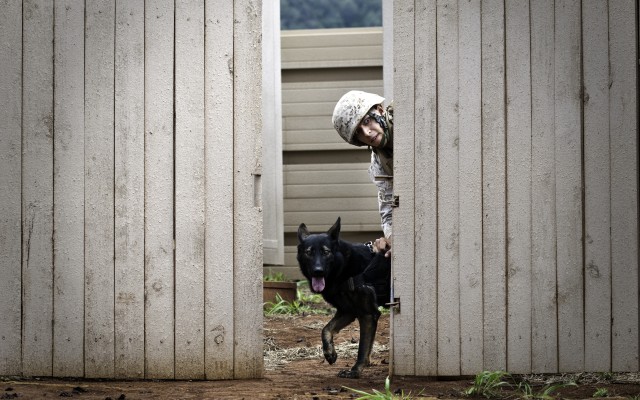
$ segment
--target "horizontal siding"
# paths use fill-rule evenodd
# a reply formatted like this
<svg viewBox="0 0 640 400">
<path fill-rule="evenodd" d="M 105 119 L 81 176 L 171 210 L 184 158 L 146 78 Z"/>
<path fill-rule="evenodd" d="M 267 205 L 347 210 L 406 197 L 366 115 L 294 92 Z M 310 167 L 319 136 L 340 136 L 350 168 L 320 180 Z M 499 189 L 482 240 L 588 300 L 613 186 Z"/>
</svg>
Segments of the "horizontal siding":
<svg viewBox="0 0 640 400">
<path fill-rule="evenodd" d="M 337 217 L 342 217 L 342 231 L 375 231 L 380 229 L 380 223 L 377 208 L 377 194 L 375 186 L 369 181 L 367 170 L 369 164 L 363 163 L 344 164 L 296 164 L 284 166 L 284 215 L 285 232 L 295 232 L 300 223 L 304 222 L 312 231 L 322 229 L 334 222 Z"/>
<path fill-rule="evenodd" d="M 309 68 L 322 68 L 376 66 L 382 66 L 382 27 L 376 28 L 360 28 L 317 30 L 299 30 L 283 31 L 281 35 L 282 57 L 282 69 Z"/>
</svg>

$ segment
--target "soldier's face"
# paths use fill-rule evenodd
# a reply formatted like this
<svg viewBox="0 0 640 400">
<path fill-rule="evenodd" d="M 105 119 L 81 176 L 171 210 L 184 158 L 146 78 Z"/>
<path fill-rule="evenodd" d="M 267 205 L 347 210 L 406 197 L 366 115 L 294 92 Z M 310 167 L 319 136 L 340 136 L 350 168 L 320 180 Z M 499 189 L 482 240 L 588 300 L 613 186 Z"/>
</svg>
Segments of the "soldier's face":
<svg viewBox="0 0 640 400">
<path fill-rule="evenodd" d="M 383 129 L 374 118 L 367 114 L 362 120 L 359 125 L 356 134 L 356 138 L 361 142 L 367 145 L 374 147 L 379 147 L 383 139 L 384 131 Z M 371 112 L 375 112 L 376 114 L 381 115 L 379 107 L 375 107 Z"/>
</svg>

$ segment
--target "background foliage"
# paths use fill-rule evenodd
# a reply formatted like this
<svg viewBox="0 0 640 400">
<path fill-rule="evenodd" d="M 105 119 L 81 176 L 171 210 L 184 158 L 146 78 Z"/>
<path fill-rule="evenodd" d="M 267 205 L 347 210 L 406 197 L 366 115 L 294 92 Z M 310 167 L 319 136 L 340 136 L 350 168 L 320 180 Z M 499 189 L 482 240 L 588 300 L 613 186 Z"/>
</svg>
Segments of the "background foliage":
<svg viewBox="0 0 640 400">
<path fill-rule="evenodd" d="M 281 0 L 281 30 L 296 29 L 311 29 L 378 26 L 382 26 L 382 0 Z"/>
</svg>

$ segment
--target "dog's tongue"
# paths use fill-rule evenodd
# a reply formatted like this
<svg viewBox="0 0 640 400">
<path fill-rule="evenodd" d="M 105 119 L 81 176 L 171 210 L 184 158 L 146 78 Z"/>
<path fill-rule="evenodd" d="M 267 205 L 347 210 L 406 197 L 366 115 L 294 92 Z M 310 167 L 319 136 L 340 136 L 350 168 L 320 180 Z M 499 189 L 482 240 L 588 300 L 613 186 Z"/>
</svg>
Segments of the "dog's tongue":
<svg viewBox="0 0 640 400">
<path fill-rule="evenodd" d="M 325 287 L 325 281 L 323 277 L 312 277 L 312 287 L 314 292 L 319 293 L 323 291 Z"/>
</svg>

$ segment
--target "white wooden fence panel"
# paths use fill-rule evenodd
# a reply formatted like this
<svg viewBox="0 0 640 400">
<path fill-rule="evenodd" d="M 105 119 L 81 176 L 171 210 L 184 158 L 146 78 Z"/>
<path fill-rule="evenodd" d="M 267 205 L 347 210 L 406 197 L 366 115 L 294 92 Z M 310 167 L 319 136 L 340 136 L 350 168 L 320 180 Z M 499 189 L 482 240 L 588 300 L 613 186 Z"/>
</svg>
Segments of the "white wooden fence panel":
<svg viewBox="0 0 640 400">
<path fill-rule="evenodd" d="M 482 286 L 482 141 L 481 54 L 481 2 L 459 2 L 459 62 L 459 87 L 464 89 L 459 95 L 459 190 L 459 220 L 460 312 L 460 374 L 471 375 L 483 367 Z"/>
<path fill-rule="evenodd" d="M 505 156 L 505 102 L 504 21 L 504 5 L 502 1 L 488 0 L 482 2 L 482 99 L 483 181 L 483 269 L 484 325 L 484 368 L 490 370 L 505 370 L 507 366 L 506 353 L 506 257 Z"/>
<path fill-rule="evenodd" d="M 427 287 L 418 286 L 420 293 L 415 292 L 416 288 L 414 278 L 422 275 L 425 264 L 416 262 L 414 250 L 414 228 L 419 239 L 422 229 L 413 225 L 413 201 L 421 198 L 414 192 L 414 181 L 416 193 L 423 187 L 420 180 L 416 180 L 414 161 L 414 141 L 418 136 L 407 135 L 397 137 L 394 144 L 397 154 L 394 160 L 394 194 L 407 200 L 393 212 L 397 224 L 402 224 L 406 229 L 397 231 L 394 235 L 394 247 L 392 265 L 392 296 L 402 298 L 405 303 L 400 313 L 391 313 L 391 333 L 394 337 L 391 349 L 391 369 L 396 373 L 402 375 L 413 375 L 417 373 L 415 360 L 417 351 L 426 356 L 435 353 L 423 351 L 427 346 L 428 350 L 436 350 L 435 343 L 428 341 L 436 337 L 416 330 L 415 304 L 420 297 L 435 293 L 435 286 Z M 394 23 L 401 20 L 405 21 L 395 33 L 394 63 L 397 67 L 393 87 L 406 95 L 394 102 L 394 131 L 410 131 L 415 129 L 415 117 L 423 115 L 414 112 L 419 105 L 413 102 L 415 97 L 413 80 L 423 81 L 413 72 L 417 72 L 413 64 L 403 61 L 414 58 L 414 52 L 422 55 L 422 51 L 417 45 L 414 49 L 412 42 L 415 32 L 412 1 L 402 0 L 395 0 L 393 5 Z M 431 374 L 435 372 L 435 358 L 425 358 L 421 370 Z M 424 13 L 424 20 L 435 22 L 435 1 L 424 4 L 431 13 Z M 426 260 L 433 259 L 432 268 L 435 272 L 435 251 L 424 255 Z M 411 265 L 417 264 L 416 276 L 410 268 L 397 268 L 398 265 Z M 402 171 L 413 171 L 409 174 L 398 174 Z M 435 104 L 433 104 L 433 114 L 435 117 Z M 435 30 L 425 32 L 435 34 Z M 435 314 L 426 313 L 433 318 Z M 429 50 L 435 48 L 428 45 Z M 422 334 L 419 339 L 416 334 Z"/>
<path fill-rule="evenodd" d="M 0 211 L 0 258 L 0 311 L 4 317 L 0 332 L 0 375 L 83 377 L 91 378 L 206 379 L 254 378 L 262 376 L 262 302 L 261 105 L 262 2 L 245 0 L 220 4 L 208 1 L 138 0 L 58 1 L 32 0 L 0 2 L 3 7 L 2 25 L 0 95 L 2 103 L 0 133 Z"/>
<path fill-rule="evenodd" d="M 53 57 L 53 3 L 46 0 L 24 2 L 23 11 L 23 98 L 22 133 L 23 137 L 22 194 L 23 213 L 22 308 L 22 373 L 28 376 L 46 376 L 52 374 L 53 304 L 53 102 L 53 68 L 51 64 Z"/>
<path fill-rule="evenodd" d="M 609 370 L 611 363 L 611 245 L 611 227 L 610 164 L 609 100 L 608 2 L 596 1 L 583 2 L 582 14 L 583 24 L 590 27 L 583 31 L 584 101 L 584 127 L 585 233 L 585 371 L 602 371 Z"/>
<path fill-rule="evenodd" d="M 176 378 L 204 378 L 204 263 L 205 241 L 204 210 L 204 144 L 205 140 L 204 131 L 204 3 L 180 1 L 176 3 L 175 93 L 176 123 L 175 142 L 176 140 L 175 163 L 176 257 L 175 278 L 176 292 L 175 319 L 176 353 Z"/>
<path fill-rule="evenodd" d="M 22 369 L 21 352 L 21 282 L 21 196 L 21 135 L 22 99 L 21 77 L 22 71 L 22 15 L 21 4 L 13 1 L 1 1 L 2 13 L 0 20 L 0 68 L 2 72 L 0 82 L 0 185 L 2 189 L 0 193 L 0 252 L 3 256 L 0 271 L 0 313 L 3 319 L 0 331 L 0 371 L 6 370 L 10 374 L 16 374 Z"/>
<path fill-rule="evenodd" d="M 531 122 L 530 27 L 529 2 L 526 0 L 512 0 L 505 3 L 506 59 L 506 89 L 507 173 L 506 179 L 507 185 L 507 287 L 508 295 L 507 368 L 510 373 L 529 373 L 531 366 L 531 237 Z"/>
<path fill-rule="evenodd" d="M 149 378 L 170 379 L 174 377 L 174 245 L 174 206 L 173 179 L 174 173 L 173 154 L 174 142 L 173 138 L 174 80 L 174 2 L 169 0 L 155 0 L 145 2 L 145 193 L 153 193 L 153 196 L 145 196 L 145 375 Z"/>
<path fill-rule="evenodd" d="M 229 135 L 233 130 L 233 71 L 230 66 L 234 56 L 233 49 L 233 20 L 229 18 L 220 18 L 220 15 L 233 15 L 233 4 L 229 2 L 219 3 L 208 0 L 205 4 L 205 49 L 218 49 L 205 52 L 205 155 L 206 193 L 205 216 L 206 220 L 205 279 L 206 300 L 205 305 L 205 372 L 207 379 L 233 379 L 234 325 L 233 314 L 230 310 L 234 310 L 233 279 L 233 269 L 228 267 L 234 263 L 233 248 L 234 244 L 233 227 L 234 222 L 233 215 L 233 175 L 227 172 L 233 170 L 233 138 Z"/>
<path fill-rule="evenodd" d="M 82 376 L 84 372 L 83 363 L 84 331 L 84 168 L 84 113 L 80 111 L 84 109 L 84 15 L 84 1 L 72 0 L 62 0 L 54 5 L 54 139 L 54 282 L 53 375 L 58 376 Z"/>
<path fill-rule="evenodd" d="M 458 98 L 459 89 L 458 80 L 458 16 L 457 0 L 437 2 L 437 41 L 438 119 L 438 139 L 437 143 L 438 155 L 438 196 L 437 201 L 442 207 L 438 208 L 438 267 L 437 271 L 438 311 L 438 373 L 445 375 L 459 375 L 460 343 L 460 331 L 459 318 L 450 318 L 460 314 L 459 267 L 459 212 L 458 165 L 459 128 L 458 113 L 459 109 Z"/>
<path fill-rule="evenodd" d="M 638 112 L 637 104 L 638 92 L 637 72 L 638 68 L 637 40 L 637 3 L 632 0 L 620 1 L 611 0 L 609 4 L 610 101 L 611 179 L 611 233 L 612 291 L 612 371 L 636 371 L 640 369 L 639 351 L 638 278 Z"/>
<path fill-rule="evenodd" d="M 555 3 L 555 100 L 556 190 L 557 272 L 558 330 L 559 371 L 581 371 L 584 367 L 583 281 L 582 256 L 582 222 L 581 111 L 580 18 L 580 2 L 575 0 L 562 0 Z"/>
<path fill-rule="evenodd" d="M 555 111 L 554 80 L 554 0 L 542 0 L 530 3 L 531 25 L 531 91 L 532 99 L 531 176 L 531 185 L 532 272 L 531 276 L 532 294 L 531 336 L 532 370 L 539 372 L 557 372 L 557 313 L 556 290 L 556 265 L 555 261 L 556 251 L 555 200 L 555 128 L 554 119 L 550 117 Z"/>
<path fill-rule="evenodd" d="M 86 3 L 85 37 L 86 43 L 84 123 L 85 150 L 84 148 L 85 248 L 84 270 L 85 274 L 85 338 L 84 343 L 85 377 L 114 377 L 114 371 L 114 209 L 114 39 L 115 3 L 109 0 L 102 0 Z"/>
<path fill-rule="evenodd" d="M 392 373 L 473 374 L 483 370 L 503 369 L 513 373 L 546 373 L 590 371 L 635 371 L 639 370 L 638 251 L 638 42 L 637 2 L 630 0 L 601 2 L 569 0 L 441 1 L 425 3 L 395 2 L 394 34 L 396 41 L 395 95 L 397 136 L 396 181 L 400 204 L 395 213 L 393 285 L 403 307 L 393 314 Z M 429 279 L 437 285 L 437 300 L 419 296 Z M 430 276 L 424 275 L 435 251 L 428 251 L 438 243 L 437 259 Z M 404 201 L 412 192 L 403 184 L 415 182 L 414 198 Z M 472 284 L 474 275 L 482 278 L 481 292 Z M 429 128 L 432 121 L 438 121 L 432 136 Z M 435 100 L 437 92 L 438 112 L 430 108 Z M 472 224 L 481 210 L 481 224 Z M 481 47 L 481 62 L 477 61 L 477 46 Z M 481 142 L 474 142 L 474 125 Z M 480 82 L 482 104 L 477 105 Z M 429 308 L 425 298 L 438 303 Z M 470 310 L 482 303 L 482 312 Z M 466 342 L 476 340 L 476 349 Z M 401 104 L 414 113 L 402 111 Z M 437 172 L 432 181 L 429 170 Z M 475 246 L 482 248 L 480 259 Z"/>
<path fill-rule="evenodd" d="M 120 378 L 144 378 L 144 305 L 145 293 L 144 248 L 145 244 L 144 219 L 145 213 L 144 204 L 145 194 L 144 179 L 145 175 L 144 86 L 144 0 L 118 0 L 116 4 L 115 27 L 115 86 L 114 90 L 115 124 L 115 262 L 115 310 L 115 360 L 114 375 Z"/>
</svg>

